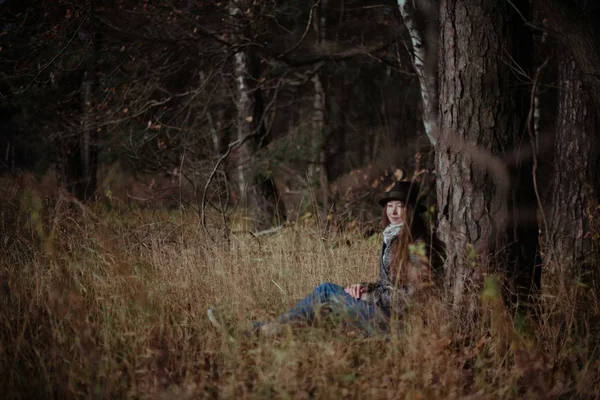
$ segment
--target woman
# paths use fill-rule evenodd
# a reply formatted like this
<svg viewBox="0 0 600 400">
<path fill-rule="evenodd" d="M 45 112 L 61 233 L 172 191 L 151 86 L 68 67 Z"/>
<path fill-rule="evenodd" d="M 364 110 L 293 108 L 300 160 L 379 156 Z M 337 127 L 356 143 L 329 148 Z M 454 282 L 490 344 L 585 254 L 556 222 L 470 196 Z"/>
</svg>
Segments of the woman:
<svg viewBox="0 0 600 400">
<path fill-rule="evenodd" d="M 389 328 L 389 320 L 392 315 L 401 315 L 412 298 L 433 284 L 431 270 L 428 262 L 426 245 L 428 237 L 426 226 L 420 215 L 425 209 L 418 202 L 419 187 L 416 183 L 406 182 L 397 182 L 394 186 L 379 202 L 383 209 L 382 225 L 386 227 L 383 232 L 383 242 L 380 259 L 380 276 L 378 282 L 353 284 L 345 288 L 332 283 L 325 283 L 316 287 L 313 292 L 300 301 L 286 313 L 278 317 L 276 321 L 269 323 L 255 323 L 254 331 L 261 335 L 273 335 L 279 332 L 283 324 L 301 322 L 312 324 L 320 310 L 325 309 L 342 318 L 345 324 L 353 325 L 368 334 L 382 330 L 386 332 Z M 212 310 L 208 311 L 212 323 L 219 327 Z"/>
</svg>

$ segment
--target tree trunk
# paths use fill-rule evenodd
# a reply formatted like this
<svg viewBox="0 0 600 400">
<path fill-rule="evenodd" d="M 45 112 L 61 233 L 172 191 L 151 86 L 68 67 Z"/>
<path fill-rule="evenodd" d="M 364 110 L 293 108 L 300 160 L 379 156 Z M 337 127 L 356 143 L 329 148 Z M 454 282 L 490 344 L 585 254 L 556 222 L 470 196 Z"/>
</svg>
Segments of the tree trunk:
<svg viewBox="0 0 600 400">
<path fill-rule="evenodd" d="M 240 51 L 235 54 L 235 80 L 237 83 L 237 99 L 236 103 L 237 111 L 237 141 L 241 144 L 237 151 L 237 163 L 238 185 L 241 204 L 244 208 L 249 206 L 249 197 L 248 187 L 251 180 L 250 175 L 249 164 L 251 155 L 255 152 L 255 141 L 252 135 L 252 131 L 253 105 L 250 98 L 250 89 L 248 85 L 247 73 L 249 69 L 247 51 Z"/>
<path fill-rule="evenodd" d="M 535 5 L 540 11 L 544 17 L 545 25 L 553 32 L 566 48 L 570 50 L 577 65 L 582 74 L 581 78 L 589 90 L 596 107 L 600 107 L 600 34 L 594 27 L 594 13 L 589 14 L 584 12 L 584 8 L 597 7 L 588 1 L 582 0 L 575 1 L 571 0 L 535 0 Z"/>
<path fill-rule="evenodd" d="M 97 178 L 97 165 L 98 147 L 96 141 L 96 136 L 92 126 L 93 93 L 94 65 L 94 60 L 92 56 L 86 69 L 84 80 L 82 86 L 82 109 L 83 113 L 82 124 L 82 132 L 80 138 L 79 150 L 80 156 L 81 181 L 76 192 L 77 197 L 82 200 L 88 200 L 92 198 L 96 192 Z"/>
<path fill-rule="evenodd" d="M 346 145 L 346 132 L 348 129 L 347 122 L 348 116 L 346 112 L 352 97 L 351 94 L 352 87 L 346 81 L 342 75 L 330 78 L 325 90 L 329 93 L 331 100 L 326 103 L 328 119 L 328 133 L 325 138 L 323 146 L 323 164 L 328 182 L 333 182 L 347 170 L 347 166 L 345 161 Z M 330 197 L 334 204 L 337 200 L 332 192 Z"/>
<path fill-rule="evenodd" d="M 213 117 L 211 110 L 207 111 L 207 118 L 210 128 L 215 162 L 223 156 L 227 150 L 227 144 L 229 141 L 229 136 L 225 121 L 226 119 L 225 106 L 221 104 L 215 113 L 216 121 Z M 221 164 L 214 179 L 215 190 L 214 191 L 218 200 L 219 209 L 222 213 L 229 205 L 229 190 L 228 185 L 229 179 L 227 166 L 225 164 Z"/>
<path fill-rule="evenodd" d="M 547 251 L 547 260 L 561 268 L 578 267 L 591 263 L 592 244 L 590 238 L 585 236 L 589 229 L 588 207 L 595 202 L 595 193 L 593 173 L 599 167 L 596 151 L 598 141 L 595 137 L 598 127 L 597 115 L 591 96 L 584 88 L 584 81 L 573 57 L 565 53 L 559 63 L 559 91 L 558 120 L 556 126 L 554 174 L 553 175 L 552 208 L 548 219 L 550 238 Z"/>
<path fill-rule="evenodd" d="M 85 55 L 83 76 L 80 87 L 81 115 L 80 129 L 75 138 L 66 138 L 67 143 L 74 142 L 66 145 L 68 162 L 65 166 L 64 177 L 68 191 L 74 194 L 79 200 L 86 201 L 92 199 L 96 191 L 97 181 L 98 153 L 97 136 L 93 127 L 94 91 L 94 83 L 96 75 L 96 51 L 97 47 L 94 23 L 94 9 L 93 4 L 88 17 L 87 29 L 83 30 L 81 37 L 91 45 L 81 46 L 88 49 Z"/>
<path fill-rule="evenodd" d="M 259 167 L 255 156 L 260 144 L 267 145 L 263 114 L 261 91 L 256 85 L 258 77 L 258 63 L 254 61 L 251 49 L 246 46 L 239 46 L 235 54 L 235 61 L 234 75 L 237 86 L 237 140 L 240 144 L 237 151 L 237 174 L 241 205 L 250 212 L 252 230 L 263 230 L 271 226 L 278 211 L 284 216 L 285 210 L 277 209 L 281 207 L 275 185 L 271 177 L 266 173 L 259 172 Z M 241 28 L 248 22 L 243 19 L 244 1 L 233 1 L 229 2 L 229 11 Z M 243 28 L 237 33 L 241 43 Z"/>
<path fill-rule="evenodd" d="M 431 144 L 435 146 L 438 133 L 438 122 L 436 98 L 436 83 L 435 76 L 436 72 L 435 63 L 435 57 L 432 57 L 436 43 L 431 43 L 428 47 L 432 54 L 428 56 L 424 42 L 424 35 L 417 27 L 415 21 L 415 13 L 416 11 L 412 2 L 407 0 L 398 0 L 397 2 L 405 25 L 409 33 L 413 49 L 412 62 L 419 82 L 422 102 L 422 119 L 425 132 Z M 430 15 L 426 17 L 432 25 L 434 23 L 430 21 L 437 19 Z M 428 61 L 432 65 L 427 65 Z"/>
<path fill-rule="evenodd" d="M 521 58 L 513 48 L 510 35 L 514 28 L 509 6 L 495 0 L 483 0 L 476 5 L 467 0 L 442 0 L 440 10 L 441 35 L 440 40 L 440 135 L 436 148 L 437 190 L 439 234 L 446 247 L 445 277 L 448 299 L 456 309 L 470 310 L 476 305 L 465 298 L 469 282 L 478 280 L 483 272 L 499 272 L 521 277 L 518 285 L 524 285 L 523 276 L 529 277 L 528 291 L 533 277 L 533 272 L 520 274 L 528 268 L 533 271 L 534 265 L 526 265 L 537 250 L 524 245 L 530 243 L 531 226 L 521 231 L 520 204 L 531 203 L 531 193 L 523 189 L 528 183 L 531 188 L 531 175 L 522 170 L 518 179 L 511 184 L 508 170 L 498 157 L 518 143 L 523 130 L 523 93 L 516 92 L 507 58 L 519 63 Z M 518 36 L 519 44 L 527 40 Z"/>
<path fill-rule="evenodd" d="M 311 185 L 318 171 L 319 177 L 319 184 L 322 194 L 322 207 L 327 213 L 329 200 L 329 185 L 325 168 L 326 158 L 325 138 L 326 134 L 325 126 L 326 116 L 326 93 L 322 82 L 321 69 L 315 73 L 312 79 L 314 87 L 314 100 L 313 105 L 314 109 L 313 120 L 312 149 L 308 175 L 310 180 Z M 327 0 L 322 0 L 316 8 L 314 28 L 318 44 L 321 48 L 326 38 L 326 22 Z"/>
</svg>

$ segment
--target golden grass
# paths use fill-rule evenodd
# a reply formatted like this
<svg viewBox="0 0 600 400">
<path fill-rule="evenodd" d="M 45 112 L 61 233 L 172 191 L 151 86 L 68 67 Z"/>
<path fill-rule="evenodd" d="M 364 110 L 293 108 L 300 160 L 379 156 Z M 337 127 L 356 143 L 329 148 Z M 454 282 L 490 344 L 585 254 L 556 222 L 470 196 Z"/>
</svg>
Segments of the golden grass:
<svg viewBox="0 0 600 400">
<path fill-rule="evenodd" d="M 44 199 L 34 192 L 4 185 L 0 207 L 0 390 L 5 398 L 153 398 L 166 399 L 227 398 L 474 398 L 597 398 L 600 384 L 596 297 L 575 283 L 563 287 L 578 295 L 543 298 L 538 321 L 514 321 L 497 298 L 482 303 L 481 318 L 458 332 L 449 328 L 456 325 L 443 303 L 433 299 L 424 308 L 408 314 L 391 337 L 365 337 L 329 324 L 289 331 L 276 339 L 248 339 L 241 333 L 251 319 L 270 320 L 323 281 L 345 284 L 376 278 L 379 237 L 365 239 L 356 234 L 325 234 L 308 226 L 287 227 L 274 235 L 256 238 L 244 233 L 232 235 L 229 242 L 212 243 L 205 239 L 195 214 L 160 210 L 109 210 L 101 203 L 83 207 L 64 199 Z M 205 312 L 210 305 L 217 305 L 238 341 L 231 343 L 208 323 Z"/>
</svg>

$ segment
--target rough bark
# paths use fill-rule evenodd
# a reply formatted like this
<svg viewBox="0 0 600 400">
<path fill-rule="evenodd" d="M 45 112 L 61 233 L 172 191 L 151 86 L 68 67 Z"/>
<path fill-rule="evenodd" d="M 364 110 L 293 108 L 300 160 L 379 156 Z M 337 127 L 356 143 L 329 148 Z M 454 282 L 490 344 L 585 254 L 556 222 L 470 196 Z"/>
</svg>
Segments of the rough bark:
<svg viewBox="0 0 600 400">
<path fill-rule="evenodd" d="M 533 274 L 534 265 L 536 232 L 531 250 L 531 226 L 521 226 L 520 204 L 531 202 L 531 192 L 523 187 L 531 183 L 531 173 L 526 168 L 516 167 L 517 174 L 510 173 L 498 158 L 520 140 L 523 130 L 522 107 L 524 103 L 523 94 L 515 91 L 507 54 L 517 63 L 520 58 L 513 48 L 511 33 L 514 28 L 509 9 L 503 4 L 494 0 L 484 0 L 475 5 L 465 0 L 442 0 L 440 11 L 441 26 L 439 67 L 440 97 L 440 135 L 436 150 L 438 218 L 440 239 L 446 243 L 445 276 L 448 300 L 458 309 L 468 305 L 464 301 L 468 284 L 485 272 L 495 271 L 505 273 L 510 277 L 519 277 L 519 285 L 531 286 Z"/>
<path fill-rule="evenodd" d="M 598 127 L 597 115 L 590 93 L 584 89 L 584 80 L 573 57 L 567 53 L 562 56 L 559 65 L 559 85 L 558 116 L 556 126 L 554 171 L 553 176 L 552 206 L 548 220 L 550 237 L 547 252 L 548 265 L 556 265 L 561 268 L 574 266 L 579 267 L 590 262 L 593 249 L 591 241 L 586 235 L 589 231 L 588 207 L 595 202 L 593 173 L 598 167 L 598 158 L 595 150 L 599 141 L 594 137 Z"/>
</svg>

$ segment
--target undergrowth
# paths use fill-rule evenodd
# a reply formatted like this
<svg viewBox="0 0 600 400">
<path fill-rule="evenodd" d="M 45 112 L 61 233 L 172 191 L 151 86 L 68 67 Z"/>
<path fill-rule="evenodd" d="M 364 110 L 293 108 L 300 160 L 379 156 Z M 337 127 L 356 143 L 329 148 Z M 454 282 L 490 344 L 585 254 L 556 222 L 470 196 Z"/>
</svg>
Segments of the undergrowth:
<svg viewBox="0 0 600 400">
<path fill-rule="evenodd" d="M 49 199 L 5 182 L 0 199 L 0 391 L 5 398 L 158 398 L 162 399 L 211 398 L 490 398 L 598 398 L 600 383 L 598 300 L 593 288 L 555 276 L 545 276 L 544 291 L 534 317 L 515 316 L 508 311 L 493 285 L 483 288 L 477 320 L 461 321 L 438 299 L 431 299 L 422 307 L 414 309 L 398 322 L 392 335 L 366 337 L 333 324 L 290 330 L 276 339 L 248 338 L 242 333 L 252 319 L 270 320 L 322 282 L 331 281 L 342 285 L 376 279 L 380 237 L 364 238 L 352 233 L 324 233 L 311 226 L 289 226 L 269 236 L 254 237 L 244 233 L 232 234 L 229 241 L 208 241 L 199 225 L 197 215 L 176 210 L 126 209 L 109 208 L 101 203 L 83 205 L 65 196 Z M 205 313 L 209 306 L 217 306 L 236 340 L 232 342 L 210 325 Z"/>
</svg>

